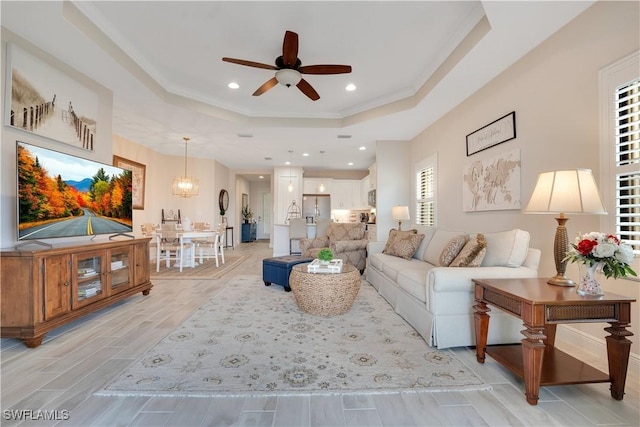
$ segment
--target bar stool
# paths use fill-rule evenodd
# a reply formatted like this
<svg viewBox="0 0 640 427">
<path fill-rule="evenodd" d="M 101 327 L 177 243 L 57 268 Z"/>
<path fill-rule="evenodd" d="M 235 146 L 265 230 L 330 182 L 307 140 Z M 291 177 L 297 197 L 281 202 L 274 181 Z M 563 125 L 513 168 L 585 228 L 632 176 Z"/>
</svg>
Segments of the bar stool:
<svg viewBox="0 0 640 427">
<path fill-rule="evenodd" d="M 298 249 L 298 251 L 294 252 L 292 243 L 297 240 L 298 244 L 299 249 L 299 240 L 307 238 L 307 226 L 305 218 L 290 218 L 289 230 L 290 250 L 290 255 L 301 255 L 301 251 Z"/>
</svg>

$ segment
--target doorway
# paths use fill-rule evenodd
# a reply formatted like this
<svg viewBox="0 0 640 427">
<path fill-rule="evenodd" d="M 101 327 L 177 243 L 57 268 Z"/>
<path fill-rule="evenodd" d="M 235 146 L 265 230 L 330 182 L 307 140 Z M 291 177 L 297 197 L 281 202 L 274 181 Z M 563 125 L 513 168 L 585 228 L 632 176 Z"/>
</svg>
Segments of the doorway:
<svg viewBox="0 0 640 427">
<path fill-rule="evenodd" d="M 269 188 L 266 187 L 257 188 L 257 206 L 256 206 L 258 215 L 257 220 L 257 239 L 270 239 L 270 232 L 272 223 L 271 214 L 271 194 Z"/>
</svg>

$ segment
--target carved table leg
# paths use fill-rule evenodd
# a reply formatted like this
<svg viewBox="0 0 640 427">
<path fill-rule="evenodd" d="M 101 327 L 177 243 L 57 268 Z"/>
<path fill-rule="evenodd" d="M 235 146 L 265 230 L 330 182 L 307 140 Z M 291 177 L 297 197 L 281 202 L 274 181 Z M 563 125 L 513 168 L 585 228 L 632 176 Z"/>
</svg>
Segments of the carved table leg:
<svg viewBox="0 0 640 427">
<path fill-rule="evenodd" d="M 612 397 L 617 400 L 623 400 L 630 349 L 632 342 L 626 338 L 634 334 L 626 330 L 630 323 L 613 322 L 609 322 L 611 326 L 603 329 L 611 334 L 606 337 L 609 372 L 611 383 L 610 389 Z"/>
<path fill-rule="evenodd" d="M 527 329 L 520 332 L 526 337 L 522 341 L 523 371 L 525 386 L 525 393 L 527 402 L 531 405 L 537 405 L 538 400 L 545 345 L 542 341 L 547 339 L 544 333 L 544 327 L 540 326 L 536 327 L 524 324 Z"/>
<path fill-rule="evenodd" d="M 476 300 L 477 304 L 472 307 L 475 309 L 474 317 L 476 344 L 476 358 L 479 363 L 484 363 L 489 323 L 490 316 L 487 313 L 491 311 L 483 301 Z"/>
</svg>

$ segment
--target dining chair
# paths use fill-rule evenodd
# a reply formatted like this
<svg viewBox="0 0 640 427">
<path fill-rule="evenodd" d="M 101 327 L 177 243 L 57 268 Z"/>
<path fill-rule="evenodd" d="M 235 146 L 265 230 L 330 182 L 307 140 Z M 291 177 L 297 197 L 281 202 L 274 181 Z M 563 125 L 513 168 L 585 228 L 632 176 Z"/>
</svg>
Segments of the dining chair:
<svg viewBox="0 0 640 427">
<path fill-rule="evenodd" d="M 172 260 L 179 263 L 180 271 L 182 271 L 183 259 L 183 249 L 180 244 L 180 240 L 177 234 L 178 232 L 174 224 L 161 224 L 160 230 L 156 235 L 156 242 L 157 246 L 156 251 L 156 271 L 159 272 L 160 268 L 160 263 L 164 260 L 166 263 L 166 267 L 169 268 Z"/>
<path fill-rule="evenodd" d="M 218 258 L 219 252 L 219 242 L 220 236 L 218 232 L 216 231 L 215 235 L 206 239 L 200 239 L 196 241 L 196 246 L 199 252 L 199 261 L 201 265 L 205 259 L 215 258 L 216 267 L 219 267 L 219 262 Z"/>
<path fill-rule="evenodd" d="M 217 228 L 218 243 L 217 244 L 219 254 L 221 255 L 222 263 L 223 265 L 225 262 L 224 249 L 225 245 L 226 233 L 226 223 L 220 223 Z"/>
<path fill-rule="evenodd" d="M 151 223 L 143 223 L 141 225 L 142 237 L 150 237 L 153 239 L 149 243 L 150 252 L 155 258 L 156 252 L 157 243 L 155 237 L 156 237 L 158 225 Z"/>
</svg>

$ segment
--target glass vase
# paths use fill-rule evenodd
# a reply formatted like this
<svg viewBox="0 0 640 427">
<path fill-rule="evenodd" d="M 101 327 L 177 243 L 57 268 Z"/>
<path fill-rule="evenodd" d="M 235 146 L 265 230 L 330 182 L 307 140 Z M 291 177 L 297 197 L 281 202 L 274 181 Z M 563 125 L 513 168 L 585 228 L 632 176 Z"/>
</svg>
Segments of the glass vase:
<svg viewBox="0 0 640 427">
<path fill-rule="evenodd" d="M 602 272 L 603 263 L 594 263 L 593 265 L 583 264 L 579 264 L 580 278 L 576 291 L 579 295 L 590 296 L 594 295 L 597 296 L 604 295 L 604 292 L 601 287 L 601 281 L 604 276 Z"/>
</svg>

